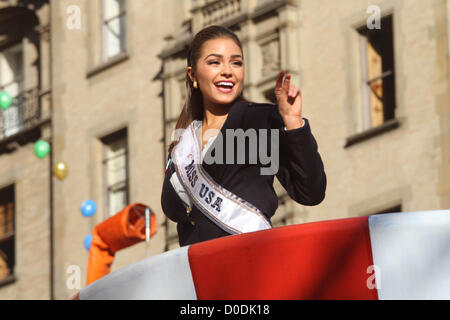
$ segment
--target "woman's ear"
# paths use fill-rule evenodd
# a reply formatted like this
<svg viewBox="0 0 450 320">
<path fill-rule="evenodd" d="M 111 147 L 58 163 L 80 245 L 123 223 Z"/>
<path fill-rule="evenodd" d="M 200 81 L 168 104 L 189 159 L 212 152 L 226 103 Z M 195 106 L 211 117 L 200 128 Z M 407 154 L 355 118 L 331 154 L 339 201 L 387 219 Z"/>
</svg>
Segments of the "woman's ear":
<svg viewBox="0 0 450 320">
<path fill-rule="evenodd" d="M 190 66 L 188 67 L 187 68 L 187 73 L 191 81 L 194 82 L 195 80 L 193 68 Z"/>
</svg>

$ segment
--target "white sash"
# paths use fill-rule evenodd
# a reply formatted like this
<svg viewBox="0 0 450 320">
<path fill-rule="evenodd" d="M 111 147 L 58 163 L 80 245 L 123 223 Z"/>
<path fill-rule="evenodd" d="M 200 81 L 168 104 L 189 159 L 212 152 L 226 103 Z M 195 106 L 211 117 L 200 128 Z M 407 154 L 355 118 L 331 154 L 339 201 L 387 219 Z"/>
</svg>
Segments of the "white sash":
<svg viewBox="0 0 450 320">
<path fill-rule="evenodd" d="M 238 196 L 227 190 L 215 182 L 203 168 L 201 164 L 201 140 L 195 128 L 193 121 L 184 131 L 180 138 L 178 143 L 172 151 L 172 157 L 176 172 L 179 180 L 191 197 L 195 205 L 210 219 L 216 224 L 228 233 L 235 234 L 262 230 L 271 228 L 271 224 L 260 210 Z"/>
</svg>

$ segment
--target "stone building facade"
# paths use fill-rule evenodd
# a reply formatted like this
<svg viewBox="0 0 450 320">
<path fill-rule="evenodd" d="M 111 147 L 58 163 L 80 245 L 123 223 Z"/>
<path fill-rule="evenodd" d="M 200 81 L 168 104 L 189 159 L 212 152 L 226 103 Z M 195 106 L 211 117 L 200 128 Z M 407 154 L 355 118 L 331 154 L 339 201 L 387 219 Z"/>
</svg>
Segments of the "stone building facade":
<svg viewBox="0 0 450 320">
<path fill-rule="evenodd" d="M 127 204 L 141 201 L 150 206 L 156 214 L 158 231 L 149 244 L 153 255 L 178 247 L 175 224 L 165 218 L 160 205 L 160 194 L 170 137 L 184 98 L 187 46 L 195 33 L 209 24 L 222 24 L 234 30 L 242 40 L 246 67 L 244 95 L 255 102 L 272 101 L 276 75 L 281 68 L 288 71 L 303 94 L 303 116 L 308 118 L 325 166 L 328 183 L 325 201 L 311 208 L 291 201 L 279 183 L 275 184 L 280 206 L 273 220 L 274 226 L 390 212 L 449 209 L 450 203 L 450 0 L 344 0 L 124 0 L 61 0 L 53 1 L 1 0 L 0 6 L 0 91 L 9 90 L 14 97 L 13 110 L 1 111 L 0 162 L 0 299 L 67 299 L 79 290 L 73 277 L 79 276 L 81 288 L 85 284 L 88 256 L 82 242 L 96 225 Z M 113 265 L 113 271 L 145 258 L 145 244 L 141 243 L 119 252 Z M 34 153 L 34 144 L 40 138 L 51 144 L 51 154 L 39 160 Z M 52 175 L 52 166 L 59 161 L 67 162 L 69 174 L 62 182 Z M 87 198 L 95 201 L 98 209 L 93 217 L 83 217 L 79 208 Z"/>
<path fill-rule="evenodd" d="M 50 249 L 50 199 L 51 191 L 49 170 L 51 156 L 39 160 L 34 154 L 34 143 L 39 139 L 51 140 L 51 92 L 50 7 L 42 1 L 0 1 L 0 91 L 7 91 L 14 99 L 11 106 L 6 110 L 1 111 L 0 154 L 0 270 L 0 299 L 36 299 L 49 297 L 51 268 Z"/>
</svg>

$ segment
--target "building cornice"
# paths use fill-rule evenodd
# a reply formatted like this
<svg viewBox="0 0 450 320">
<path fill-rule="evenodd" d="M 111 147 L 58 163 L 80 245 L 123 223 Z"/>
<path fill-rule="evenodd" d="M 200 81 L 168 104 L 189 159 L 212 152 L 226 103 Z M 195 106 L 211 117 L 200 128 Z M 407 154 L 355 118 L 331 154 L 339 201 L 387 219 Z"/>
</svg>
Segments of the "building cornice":
<svg viewBox="0 0 450 320">
<path fill-rule="evenodd" d="M 180 54 L 188 48 L 193 37 L 194 19 L 208 10 L 207 9 L 220 4 L 220 1 L 212 0 L 214 1 L 199 1 L 191 10 L 193 18 L 186 21 L 183 25 L 181 32 L 178 32 L 178 35 L 170 35 L 165 38 L 169 43 L 158 56 L 160 59 L 165 60 L 173 56 Z M 286 6 L 298 6 L 298 0 L 267 0 L 265 1 L 261 1 L 253 8 L 247 9 L 240 7 L 236 11 L 228 10 L 231 14 L 227 15 L 218 15 L 221 17 L 213 22 L 219 24 L 231 28 L 249 19 L 254 20 L 272 11 L 276 11 Z M 207 26 L 208 19 L 201 18 L 202 21 L 201 26 L 203 27 Z M 233 3 L 231 0 L 227 2 Z"/>
</svg>

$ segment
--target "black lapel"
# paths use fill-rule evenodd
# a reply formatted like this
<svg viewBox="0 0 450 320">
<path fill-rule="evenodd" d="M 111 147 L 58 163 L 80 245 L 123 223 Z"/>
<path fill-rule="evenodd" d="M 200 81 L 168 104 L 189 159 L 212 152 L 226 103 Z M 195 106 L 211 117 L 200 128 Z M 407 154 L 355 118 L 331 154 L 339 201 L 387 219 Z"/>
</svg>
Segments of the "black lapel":
<svg viewBox="0 0 450 320">
<path fill-rule="evenodd" d="M 225 172 L 232 170 L 236 170 L 238 165 L 232 164 L 225 164 L 226 148 L 226 144 L 225 137 L 226 129 L 232 129 L 243 128 L 244 116 L 249 103 L 245 101 L 236 101 L 230 108 L 227 118 L 224 123 L 219 133 L 223 136 L 222 143 L 222 147 L 224 159 L 224 164 L 215 164 L 217 163 L 209 164 L 203 162 L 202 165 L 205 170 L 214 180 L 216 182 L 220 184 L 222 182 Z M 218 140 L 216 139 L 209 148 L 207 153 L 213 152 L 219 147 Z"/>
</svg>

